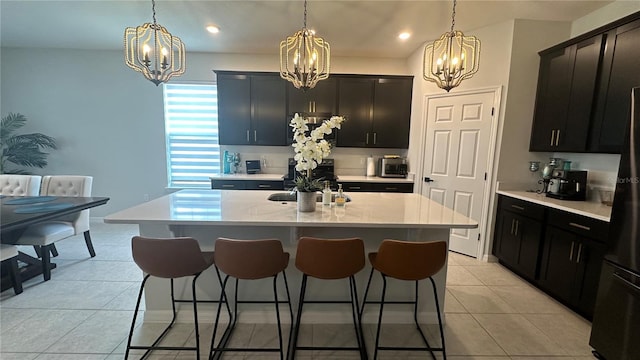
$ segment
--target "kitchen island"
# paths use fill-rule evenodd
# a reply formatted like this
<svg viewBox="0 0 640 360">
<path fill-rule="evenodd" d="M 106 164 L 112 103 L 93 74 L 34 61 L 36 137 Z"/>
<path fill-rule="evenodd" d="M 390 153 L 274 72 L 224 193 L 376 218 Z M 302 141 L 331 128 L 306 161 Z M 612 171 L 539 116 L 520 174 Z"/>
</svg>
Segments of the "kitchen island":
<svg viewBox="0 0 640 360">
<path fill-rule="evenodd" d="M 418 194 L 396 193 L 347 193 L 351 200 L 345 207 L 325 206 L 318 203 L 315 213 L 298 213 L 295 202 L 267 200 L 271 192 L 259 191 L 205 190 L 184 190 L 111 214 L 104 219 L 106 223 L 138 224 L 141 236 L 158 237 L 189 236 L 198 240 L 203 251 L 213 251 L 217 237 L 244 239 L 276 238 L 281 240 L 286 251 L 292 255 L 287 272 L 293 303 L 297 299 L 301 275 L 294 265 L 297 240 L 301 235 L 331 238 L 359 237 L 364 240 L 367 252 L 376 250 L 383 239 L 418 241 L 448 240 L 451 228 L 461 232 L 477 227 L 477 222 Z M 171 303 L 168 294 L 168 282 L 151 278 L 145 289 L 145 321 L 163 321 L 170 318 Z M 336 323 L 351 321 L 350 308 L 338 306 L 311 306 L 305 312 L 305 321 Z M 348 285 L 335 281 L 314 282 L 310 280 L 307 297 L 335 300 L 348 298 Z M 249 305 L 245 307 L 239 318 L 239 322 L 274 322 L 272 306 Z M 199 299 L 218 299 L 219 285 L 213 269 L 209 269 L 198 280 Z M 437 323 L 429 284 L 425 282 L 421 287 L 419 315 L 421 322 Z M 271 281 L 243 282 L 251 291 L 245 291 L 257 300 L 270 299 Z M 412 306 L 397 306 L 397 310 L 389 308 L 389 321 L 412 322 Z M 389 294 L 410 298 L 413 293 L 412 283 L 392 282 Z M 446 267 L 433 278 L 437 283 L 440 304 L 444 304 Z M 358 275 L 357 280 L 361 297 L 370 268 L 368 264 Z M 376 322 L 376 306 L 367 306 L 363 322 Z M 189 281 L 176 282 L 177 296 L 189 293 Z M 213 307 L 204 308 L 201 318 L 205 321 L 213 319 Z M 370 296 L 379 297 L 379 274 L 372 285 Z M 188 308 L 184 306 L 178 319 L 191 320 Z M 280 293 L 285 297 L 283 286 Z"/>
</svg>

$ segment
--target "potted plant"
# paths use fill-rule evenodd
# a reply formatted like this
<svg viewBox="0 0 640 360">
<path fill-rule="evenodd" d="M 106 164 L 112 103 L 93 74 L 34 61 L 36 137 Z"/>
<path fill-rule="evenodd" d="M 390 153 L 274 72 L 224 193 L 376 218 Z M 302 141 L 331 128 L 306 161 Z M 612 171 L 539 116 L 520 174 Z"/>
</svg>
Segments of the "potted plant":
<svg viewBox="0 0 640 360">
<path fill-rule="evenodd" d="M 1 119 L 0 128 L 0 146 L 1 150 L 0 169 L 0 173 L 7 174 L 31 174 L 27 170 L 16 168 L 8 168 L 10 163 L 18 166 L 44 168 L 47 164 L 47 159 L 48 153 L 41 150 L 46 149 L 57 149 L 55 138 L 40 133 L 20 134 L 13 134 L 19 129 L 25 125 L 27 120 L 25 116 L 18 113 L 10 113 Z"/>
<path fill-rule="evenodd" d="M 322 189 L 322 179 L 313 179 L 313 171 L 322 161 L 326 157 L 330 154 L 331 146 L 324 138 L 325 134 L 330 134 L 334 128 L 340 129 L 341 124 L 344 120 L 344 117 L 338 116 L 333 116 L 329 119 L 324 121 L 320 126 L 309 132 L 308 124 L 308 120 L 300 116 L 296 113 L 290 124 L 293 129 L 293 146 L 295 153 L 294 160 L 296 160 L 296 170 L 300 174 L 296 177 L 294 190 L 298 192 L 298 210 L 304 212 L 315 211 L 315 198 L 316 192 Z"/>
</svg>

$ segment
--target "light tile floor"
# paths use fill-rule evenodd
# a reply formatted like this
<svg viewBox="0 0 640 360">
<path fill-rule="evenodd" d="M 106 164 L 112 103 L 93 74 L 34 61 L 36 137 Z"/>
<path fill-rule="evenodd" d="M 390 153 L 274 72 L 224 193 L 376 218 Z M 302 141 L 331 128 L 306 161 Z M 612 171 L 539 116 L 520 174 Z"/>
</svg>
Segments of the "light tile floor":
<svg viewBox="0 0 640 360">
<path fill-rule="evenodd" d="M 130 238 L 137 233 L 137 226 L 105 224 L 93 221 L 91 230 L 97 257 L 89 258 L 82 236 L 68 239 L 57 244 L 60 255 L 53 260 L 59 266 L 53 271 L 51 280 L 44 283 L 40 276 L 26 282 L 24 292 L 17 297 L 9 289 L 0 295 L 0 359 L 77 360 L 122 359 L 141 275 L 131 257 Z M 484 360 L 509 359 L 520 360 L 547 359 L 584 360 L 593 359 L 588 343 L 590 323 L 569 310 L 498 264 L 481 262 L 452 252 L 449 257 L 447 290 L 445 298 L 446 326 L 446 341 L 449 360 Z M 308 325 L 301 328 L 301 341 L 316 345 L 329 343 L 335 346 L 351 345 L 354 340 L 352 326 L 334 325 Z M 239 324 L 231 345 L 277 346 L 277 339 L 272 325 Z M 406 325 L 388 325 L 382 329 L 385 345 L 421 345 L 414 327 Z M 192 325 L 177 324 L 165 343 L 181 344 L 194 342 Z M 357 359 L 354 353 L 298 352 L 297 359 Z M 380 352 L 380 359 L 429 359 L 424 353 L 400 353 Z M 161 330 L 161 325 L 148 323 L 141 326 L 137 339 L 149 338 Z M 152 356 L 151 359 L 193 359 L 195 354 L 186 352 L 170 352 Z M 276 355 L 240 354 L 225 356 L 225 359 L 277 359 Z M 201 324 L 203 348 L 208 350 L 212 324 Z M 364 330 L 370 350 L 374 340 L 375 327 L 367 325 Z M 437 326 L 427 326 L 428 338 L 438 339 Z"/>
</svg>

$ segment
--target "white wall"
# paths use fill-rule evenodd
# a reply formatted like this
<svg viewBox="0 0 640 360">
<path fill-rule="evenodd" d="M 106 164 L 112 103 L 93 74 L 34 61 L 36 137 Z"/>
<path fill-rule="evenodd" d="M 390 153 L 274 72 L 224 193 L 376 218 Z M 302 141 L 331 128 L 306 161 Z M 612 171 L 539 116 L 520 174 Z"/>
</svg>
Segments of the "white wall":
<svg viewBox="0 0 640 360">
<path fill-rule="evenodd" d="M 640 11 L 640 1 L 636 0 L 618 0 L 602 8 L 574 21 L 572 24 L 570 37 L 574 37 L 609 23 L 638 11 Z"/>
<path fill-rule="evenodd" d="M 41 132 L 56 138 L 60 149 L 51 152 L 48 168 L 33 170 L 39 174 L 85 174 L 94 176 L 93 195 L 111 197 L 108 205 L 92 209 L 92 216 L 100 217 L 141 202 L 146 194 L 153 199 L 167 192 L 162 86 L 157 87 L 137 73 L 125 66 L 122 51 L 117 51 L 2 48 L 0 56 L 1 102 L 2 116 L 12 111 L 27 115 L 28 122 L 24 132 Z M 277 71 L 279 66 L 277 56 L 247 56 L 223 54 L 188 53 L 187 58 L 187 72 L 176 81 L 211 81 L 214 77 L 212 69 L 264 71 Z M 405 60 L 391 59 L 333 58 L 333 72 L 347 73 L 408 74 Z M 286 159 L 289 147 L 263 148 L 245 149 L 245 151 Z M 357 162 L 369 152 L 353 155 L 347 148 L 345 152 Z"/>
</svg>

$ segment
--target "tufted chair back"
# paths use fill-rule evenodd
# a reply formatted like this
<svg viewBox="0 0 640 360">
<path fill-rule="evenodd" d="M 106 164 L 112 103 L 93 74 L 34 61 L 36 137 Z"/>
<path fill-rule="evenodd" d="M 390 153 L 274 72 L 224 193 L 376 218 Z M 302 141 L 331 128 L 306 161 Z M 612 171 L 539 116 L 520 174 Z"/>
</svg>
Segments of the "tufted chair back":
<svg viewBox="0 0 640 360">
<path fill-rule="evenodd" d="M 0 174 L 0 194 L 8 196 L 39 196 L 41 181 L 41 176 L 31 175 Z"/>
<path fill-rule="evenodd" d="M 42 183 L 40 190 L 40 195 L 44 196 L 77 197 L 91 197 L 92 183 L 93 178 L 90 176 L 55 175 L 43 176 Z M 88 209 L 60 220 L 69 221 L 74 223 L 75 234 L 79 234 L 89 230 L 89 226 L 90 214 Z"/>
</svg>

